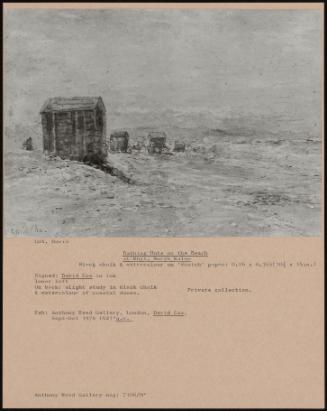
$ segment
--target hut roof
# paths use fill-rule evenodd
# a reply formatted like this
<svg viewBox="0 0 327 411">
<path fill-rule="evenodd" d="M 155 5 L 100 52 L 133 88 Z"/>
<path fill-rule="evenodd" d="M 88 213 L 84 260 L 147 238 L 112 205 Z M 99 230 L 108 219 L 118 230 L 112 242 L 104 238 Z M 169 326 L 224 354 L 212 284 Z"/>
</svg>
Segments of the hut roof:
<svg viewBox="0 0 327 411">
<path fill-rule="evenodd" d="M 148 138 L 166 138 L 167 136 L 165 132 L 159 132 L 155 131 L 157 132 L 150 132 L 148 136 Z"/>
<path fill-rule="evenodd" d="M 117 131 L 112 133 L 111 133 L 110 137 L 114 137 L 117 138 L 122 137 L 126 138 L 124 137 L 129 137 L 129 135 L 127 131 Z"/>
<path fill-rule="evenodd" d="M 99 103 L 101 107 L 104 111 L 105 110 L 103 102 L 101 97 L 72 97 L 70 98 L 57 97 L 53 98 L 50 98 L 45 102 L 40 111 L 40 113 L 58 111 L 67 111 L 88 110 L 94 110 Z"/>
</svg>

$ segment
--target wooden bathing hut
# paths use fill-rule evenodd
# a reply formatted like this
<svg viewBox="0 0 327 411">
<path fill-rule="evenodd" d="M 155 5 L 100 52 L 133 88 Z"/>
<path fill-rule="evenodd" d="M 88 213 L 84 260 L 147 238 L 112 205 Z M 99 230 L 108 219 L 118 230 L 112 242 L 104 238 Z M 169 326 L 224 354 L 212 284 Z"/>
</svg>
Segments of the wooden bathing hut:
<svg viewBox="0 0 327 411">
<path fill-rule="evenodd" d="M 127 152 L 129 139 L 129 135 L 127 131 L 115 131 L 117 132 L 113 132 L 110 136 L 110 140 L 109 147 L 111 152 Z"/>
<path fill-rule="evenodd" d="M 148 150 L 149 154 L 156 154 L 154 153 L 160 154 L 165 147 L 166 149 L 166 142 L 167 136 L 165 132 L 150 132 L 148 136 Z"/>
<path fill-rule="evenodd" d="M 101 97 L 75 97 L 69 98 L 55 97 L 47 100 L 44 104 L 40 112 L 42 118 L 43 144 L 44 152 L 48 154 L 53 154 L 62 158 L 83 161 L 102 161 L 107 156 L 106 135 L 106 110 L 103 101 Z"/>
<path fill-rule="evenodd" d="M 174 146 L 174 147 L 173 151 L 176 152 L 185 152 L 185 144 L 186 143 L 182 142 L 175 141 Z"/>
</svg>

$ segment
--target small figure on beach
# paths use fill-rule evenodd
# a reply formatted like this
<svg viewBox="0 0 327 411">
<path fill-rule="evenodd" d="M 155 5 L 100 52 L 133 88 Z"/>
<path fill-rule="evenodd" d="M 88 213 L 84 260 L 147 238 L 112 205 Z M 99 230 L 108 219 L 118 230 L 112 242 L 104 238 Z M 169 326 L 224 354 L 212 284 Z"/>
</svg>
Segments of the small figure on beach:
<svg viewBox="0 0 327 411">
<path fill-rule="evenodd" d="M 32 151 L 33 149 L 33 144 L 32 137 L 28 137 L 24 142 L 23 141 L 22 148 L 28 151 Z"/>
</svg>

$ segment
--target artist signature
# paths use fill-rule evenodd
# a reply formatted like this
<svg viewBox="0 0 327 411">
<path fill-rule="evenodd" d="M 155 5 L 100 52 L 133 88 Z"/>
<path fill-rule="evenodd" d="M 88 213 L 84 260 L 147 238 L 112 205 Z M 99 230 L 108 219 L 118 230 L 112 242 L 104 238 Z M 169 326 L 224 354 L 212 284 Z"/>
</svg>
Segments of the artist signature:
<svg viewBox="0 0 327 411">
<path fill-rule="evenodd" d="M 23 235 L 27 235 L 31 233 L 46 233 L 48 232 L 47 229 L 41 227 L 36 224 L 34 224 L 30 226 L 31 227 L 25 226 L 21 228 L 11 228 L 10 231 L 11 234 L 17 236 Z"/>
</svg>

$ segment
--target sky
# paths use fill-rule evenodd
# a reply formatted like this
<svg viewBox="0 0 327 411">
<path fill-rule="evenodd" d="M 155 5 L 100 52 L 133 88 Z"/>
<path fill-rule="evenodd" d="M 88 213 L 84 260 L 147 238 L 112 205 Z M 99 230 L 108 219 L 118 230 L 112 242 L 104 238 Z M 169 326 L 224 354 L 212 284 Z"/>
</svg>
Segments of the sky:
<svg viewBox="0 0 327 411">
<path fill-rule="evenodd" d="M 116 126 L 133 121 L 137 117 L 146 121 L 153 116 L 195 115 L 202 118 L 251 117 L 270 116 L 288 121 L 306 120 L 309 125 L 319 123 L 320 101 L 322 12 L 317 10 L 157 10 L 153 9 L 107 10 L 8 10 L 4 11 L 4 114 L 6 123 L 38 121 L 40 108 L 48 97 L 63 96 L 102 96 L 110 119 Z"/>
</svg>

